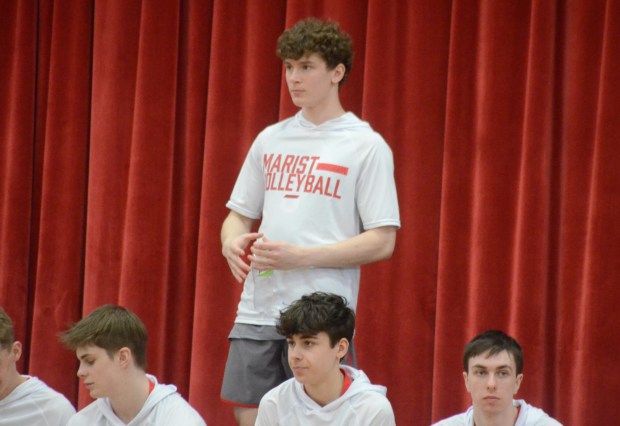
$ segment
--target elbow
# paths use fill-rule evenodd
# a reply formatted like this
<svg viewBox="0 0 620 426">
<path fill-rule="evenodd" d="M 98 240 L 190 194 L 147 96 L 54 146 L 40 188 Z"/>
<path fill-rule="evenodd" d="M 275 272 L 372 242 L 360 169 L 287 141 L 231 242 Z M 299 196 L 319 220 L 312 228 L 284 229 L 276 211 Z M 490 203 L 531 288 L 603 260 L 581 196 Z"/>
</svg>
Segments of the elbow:
<svg viewBox="0 0 620 426">
<path fill-rule="evenodd" d="M 391 258 L 393 254 L 395 248 L 396 240 L 396 228 L 391 227 L 383 231 L 380 246 L 377 252 L 378 256 L 378 260 L 386 260 Z"/>
<path fill-rule="evenodd" d="M 391 258 L 393 254 L 394 250 L 394 246 L 393 244 L 391 245 L 387 245 L 382 249 L 380 253 L 380 258 L 377 260 L 387 260 Z"/>
</svg>

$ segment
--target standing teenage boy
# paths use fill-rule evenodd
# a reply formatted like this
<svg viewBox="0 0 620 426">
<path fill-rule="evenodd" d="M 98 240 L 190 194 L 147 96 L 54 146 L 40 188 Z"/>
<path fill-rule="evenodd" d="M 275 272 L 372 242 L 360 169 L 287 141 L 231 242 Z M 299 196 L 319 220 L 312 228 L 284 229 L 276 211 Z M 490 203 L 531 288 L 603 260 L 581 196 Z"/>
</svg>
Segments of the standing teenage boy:
<svg viewBox="0 0 620 426">
<path fill-rule="evenodd" d="M 74 414 L 75 410 L 69 401 L 62 395 L 49 387 L 43 382 L 35 377 L 19 374 L 16 364 L 22 355 L 22 347 L 21 342 L 15 340 L 13 324 L 10 318 L 1 306 L 0 308 L 0 426 L 65 426 L 69 418 Z"/>
<path fill-rule="evenodd" d="M 559 422 L 548 416 L 544 411 L 528 404 L 523 400 L 514 400 L 513 396 L 517 393 L 523 378 L 523 355 L 521 347 L 515 339 L 500 331 L 491 330 L 478 335 L 467 344 L 464 351 L 463 362 L 464 371 L 463 376 L 467 390 L 471 395 L 473 405 L 464 413 L 439 421 L 435 426 L 562 426 Z"/>
<path fill-rule="evenodd" d="M 257 136 L 246 158 L 227 206 L 231 210 L 221 229 L 222 252 L 235 278 L 244 285 L 234 325 L 229 337 L 231 342 L 221 393 L 222 399 L 235 405 L 235 416 L 239 424 L 253 424 L 257 404 L 266 392 L 292 376 L 286 362 L 286 344 L 274 327 L 280 310 L 303 295 L 316 291 L 332 292 L 345 297 L 354 310 L 358 300 L 360 265 L 389 258 L 392 254 L 400 221 L 393 172 L 393 160 L 391 150 L 381 136 L 352 113 L 344 110 L 339 99 L 339 88 L 349 75 L 353 54 L 351 39 L 334 22 L 306 19 L 287 30 L 278 39 L 277 54 L 283 60 L 288 88 L 293 102 L 301 110 L 293 117 L 268 127 Z M 259 231 L 251 233 L 254 223 L 261 219 Z M 243 254 L 249 245 L 252 250 L 246 261 Z"/>
<path fill-rule="evenodd" d="M 342 296 L 317 292 L 303 297 L 282 312 L 277 325 L 277 331 L 286 337 L 288 346 L 288 362 L 295 376 L 267 393 L 260 402 L 256 426 L 348 425 L 355 426 L 387 426 L 396 425 L 391 405 L 386 397 L 386 387 L 371 384 L 364 372 L 339 363 L 346 354 L 354 332 L 355 315 Z"/>
<path fill-rule="evenodd" d="M 96 400 L 73 416 L 67 426 L 120 426 L 125 425 L 204 426 L 205 422 L 200 416 L 176 390 L 176 386 L 159 384 L 155 377 L 146 373 L 146 357 L 147 331 L 141 320 L 127 308 L 113 305 L 105 305 L 99 307 L 59 336 L 62 342 L 69 348 L 75 351 L 80 364 L 77 374 Z"/>
</svg>

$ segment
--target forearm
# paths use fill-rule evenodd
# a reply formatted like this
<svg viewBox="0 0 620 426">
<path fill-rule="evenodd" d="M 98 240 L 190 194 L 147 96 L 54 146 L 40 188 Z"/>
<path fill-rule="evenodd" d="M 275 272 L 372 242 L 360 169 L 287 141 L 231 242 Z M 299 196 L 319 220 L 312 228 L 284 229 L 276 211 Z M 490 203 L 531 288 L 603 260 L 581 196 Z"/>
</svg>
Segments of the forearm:
<svg viewBox="0 0 620 426">
<path fill-rule="evenodd" d="M 221 242 L 223 246 L 227 240 L 231 238 L 235 238 L 243 234 L 250 232 L 253 224 L 254 220 L 241 215 L 233 211 L 232 210 L 224 221 L 222 225 L 221 232 Z"/>
<path fill-rule="evenodd" d="M 343 268 L 352 267 L 391 258 L 395 245 L 397 228 L 389 226 L 371 229 L 366 231 L 359 235 L 350 239 L 329 245 L 304 248 L 303 251 L 304 262 L 306 267 L 334 268 Z"/>
</svg>

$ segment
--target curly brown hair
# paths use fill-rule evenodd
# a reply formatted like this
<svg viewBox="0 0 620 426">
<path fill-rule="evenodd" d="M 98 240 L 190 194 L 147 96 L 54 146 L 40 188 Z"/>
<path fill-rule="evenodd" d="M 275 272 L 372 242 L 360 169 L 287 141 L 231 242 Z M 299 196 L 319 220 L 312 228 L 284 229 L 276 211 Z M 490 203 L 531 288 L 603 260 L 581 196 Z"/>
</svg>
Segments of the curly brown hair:
<svg viewBox="0 0 620 426">
<path fill-rule="evenodd" d="M 351 37 L 340 29 L 338 22 L 321 20 L 314 18 L 309 18 L 297 22 L 293 27 L 284 31 L 278 39 L 276 53 L 281 60 L 290 59 L 298 60 L 303 56 L 315 53 L 319 54 L 330 70 L 342 63 L 346 69 L 340 85 L 346 81 L 351 69 L 354 56 Z"/>
</svg>

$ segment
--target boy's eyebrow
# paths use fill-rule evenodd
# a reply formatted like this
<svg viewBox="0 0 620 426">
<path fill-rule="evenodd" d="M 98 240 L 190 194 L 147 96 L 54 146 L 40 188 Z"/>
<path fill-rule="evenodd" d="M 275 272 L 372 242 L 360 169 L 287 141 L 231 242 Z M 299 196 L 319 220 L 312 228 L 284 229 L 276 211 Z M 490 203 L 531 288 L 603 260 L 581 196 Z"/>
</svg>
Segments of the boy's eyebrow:
<svg viewBox="0 0 620 426">
<path fill-rule="evenodd" d="M 489 367 L 480 364 L 476 364 L 471 367 L 474 369 L 482 369 L 487 370 L 488 368 Z M 507 369 L 512 370 L 512 367 L 509 365 L 500 365 L 495 368 L 497 370 L 503 369 Z"/>
<path fill-rule="evenodd" d="M 316 61 L 310 58 L 301 58 L 297 59 L 287 58 L 288 59 L 284 59 L 283 62 L 285 64 L 291 64 L 292 61 L 295 61 L 301 64 L 312 64 Z"/>
<path fill-rule="evenodd" d="M 311 338 L 316 339 L 318 335 L 318 333 L 314 333 L 316 334 L 300 334 L 300 337 L 304 339 L 309 339 Z"/>
<path fill-rule="evenodd" d="M 289 340 L 293 339 L 296 336 L 303 339 L 313 338 L 317 338 L 318 334 L 318 333 L 311 334 L 309 333 L 293 333 L 295 334 L 288 335 L 286 338 Z"/>
<path fill-rule="evenodd" d="M 496 368 L 498 370 L 505 369 L 512 370 L 512 367 L 509 365 L 501 365 Z"/>
</svg>

